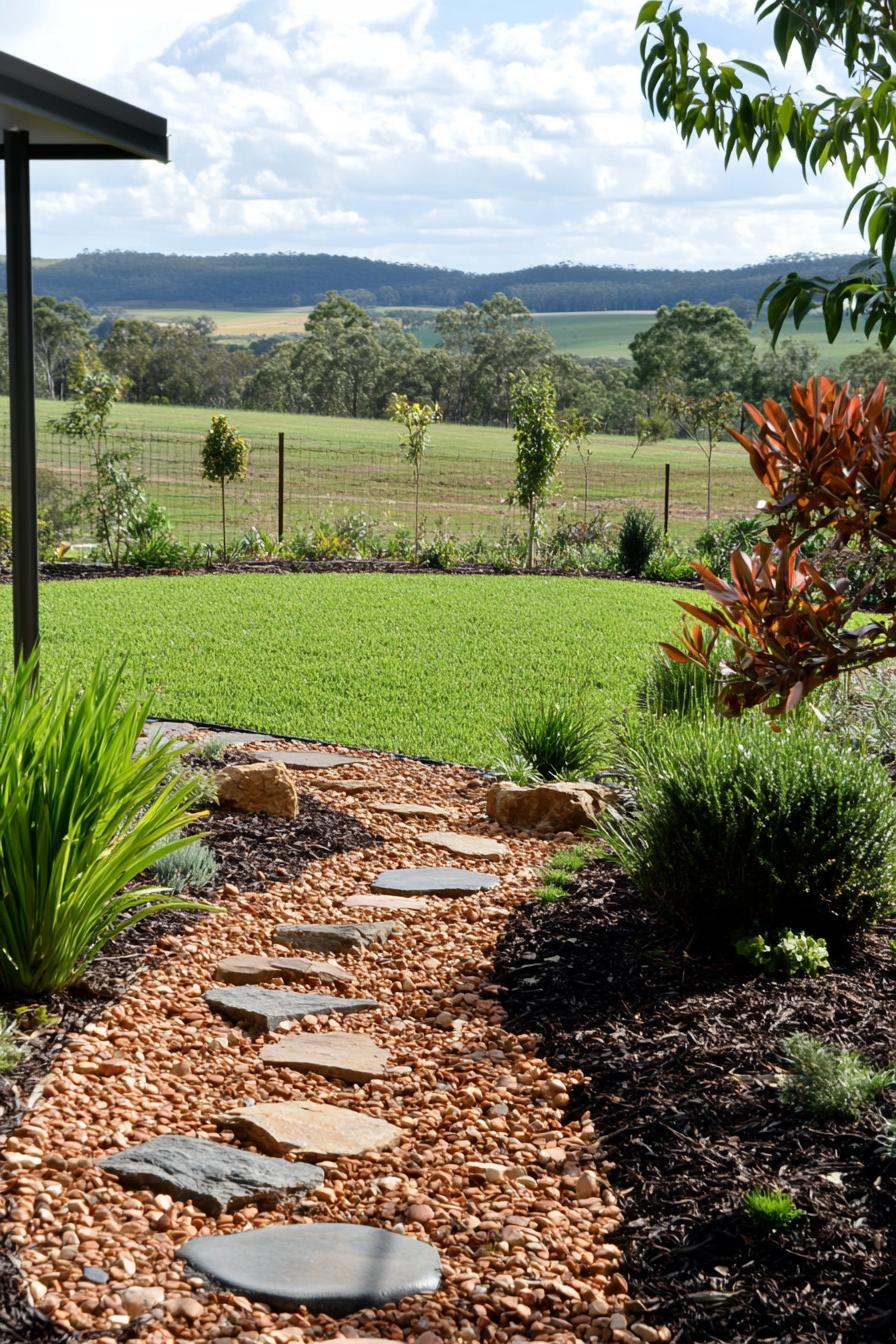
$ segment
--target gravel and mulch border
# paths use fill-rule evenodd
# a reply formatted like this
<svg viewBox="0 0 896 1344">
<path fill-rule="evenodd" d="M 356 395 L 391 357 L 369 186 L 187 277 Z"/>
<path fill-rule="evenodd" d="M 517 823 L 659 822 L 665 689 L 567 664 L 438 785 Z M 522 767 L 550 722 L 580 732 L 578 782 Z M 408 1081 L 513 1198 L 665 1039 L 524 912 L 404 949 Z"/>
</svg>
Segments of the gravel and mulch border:
<svg viewBox="0 0 896 1344">
<path fill-rule="evenodd" d="M 574 571 L 537 566 L 531 570 L 509 569 L 487 564 L 461 564 L 443 568 L 389 560 L 340 560 L 318 561 L 275 560 L 221 563 L 189 569 L 179 568 L 147 569 L 124 565 L 116 571 L 105 565 L 70 561 L 42 563 L 39 567 L 40 581 L 77 581 L 132 578 L 187 577 L 246 574 L 381 574 L 471 576 L 582 578 L 656 584 L 662 586 L 701 589 L 699 580 L 687 578 L 668 580 L 648 578 L 611 570 L 592 570 Z M 11 584 L 12 574 L 10 567 L 0 567 L 0 584 Z"/>
<path fill-rule="evenodd" d="M 106 1344 L 137 1337 L 149 1344 L 230 1339 L 256 1344 L 365 1335 L 426 1343 L 669 1339 L 643 1308 L 629 1308 L 614 1234 L 621 1219 L 598 1134 L 587 1116 L 563 1123 L 563 1113 L 582 1075 L 555 1071 L 536 1055 L 535 1041 L 508 1031 L 493 981 L 493 949 L 511 911 L 529 897 L 555 842 L 523 836 L 505 837 L 509 853 L 480 864 L 502 878 L 500 887 L 458 899 L 432 898 L 427 910 L 399 913 L 345 907 L 383 869 L 444 862 L 444 856 L 416 839 L 426 824 L 375 811 L 364 798 L 316 794 L 314 776 L 301 777 L 300 789 L 383 842 L 318 859 L 287 878 L 228 894 L 226 908 L 177 934 L 174 954 L 146 967 L 118 999 L 64 1043 L 33 1106 L 7 1144 L 6 1232 L 22 1267 L 29 1298 L 54 1325 Z M 395 1148 L 326 1164 L 326 1183 L 289 1209 L 246 1209 L 216 1218 L 148 1190 L 124 1190 L 96 1159 L 164 1132 L 222 1139 L 214 1118 L 237 1103 L 298 1098 L 351 1106 L 399 1125 L 403 1136 Z M 270 952 L 272 928 L 280 922 L 345 922 L 357 919 L 399 918 L 403 928 L 386 943 L 343 963 L 356 975 L 350 994 L 377 999 L 379 1007 L 351 1021 L 392 1053 L 386 1077 L 358 1086 L 261 1066 L 257 1037 L 214 1017 L 202 998 L 221 956 Z M 434 1244 L 444 1263 L 444 1285 L 435 1295 L 360 1313 L 340 1322 L 305 1312 L 279 1313 L 225 1293 L 206 1290 L 173 1256 L 178 1245 L 197 1233 L 231 1231 L 274 1223 L 342 1220 L 405 1232 Z M 486 779 L 461 767 L 433 766 L 361 752 L 379 787 L 373 799 L 436 804 L 450 809 L 456 829 L 490 836 L 499 832 L 482 818 Z M 162 1288 L 165 1300 L 135 1322 L 123 1311 L 122 1292 L 129 1287 Z M 346 1025 L 340 1018 L 303 1021 L 283 1030 L 321 1031 Z"/>
<path fill-rule="evenodd" d="M 511 1023 L 523 1033 L 537 1032 L 546 1059 L 558 1069 L 582 1071 L 585 1080 L 572 1099 L 570 1114 L 587 1109 L 624 1181 L 622 1242 L 631 1292 L 667 1323 L 681 1343 L 774 1341 L 779 1344 L 891 1340 L 896 1332 L 896 1163 L 881 1152 L 876 1135 L 896 1110 L 893 1093 L 883 1094 L 878 1111 L 855 1121 L 823 1121 L 782 1102 L 780 1091 L 782 1038 L 799 1031 L 863 1053 L 879 1068 L 896 1062 L 896 959 L 890 945 L 896 923 L 884 924 L 818 979 L 771 979 L 681 945 L 616 868 L 596 859 L 580 876 L 570 895 L 554 905 L 531 902 L 518 908 L 501 940 L 495 968 Z M 779 1236 L 763 1237 L 753 1230 L 742 1209 L 743 1196 L 756 1186 L 784 1188 L 806 1215 Z"/>
</svg>

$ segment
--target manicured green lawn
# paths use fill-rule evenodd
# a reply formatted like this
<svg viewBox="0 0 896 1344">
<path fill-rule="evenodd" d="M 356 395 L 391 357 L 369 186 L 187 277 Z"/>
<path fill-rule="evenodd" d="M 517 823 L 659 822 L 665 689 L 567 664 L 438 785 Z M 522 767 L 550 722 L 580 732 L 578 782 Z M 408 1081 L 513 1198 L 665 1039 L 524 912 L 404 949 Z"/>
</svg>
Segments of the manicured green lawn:
<svg viewBox="0 0 896 1344">
<path fill-rule="evenodd" d="M 489 765 L 501 748 L 495 736 L 514 704 L 571 691 L 582 694 L 603 717 L 617 714 L 630 700 L 655 643 L 679 627 L 673 589 L 645 584 L 545 578 L 360 575 L 241 575 L 48 583 L 42 586 L 43 667 L 49 677 L 68 667 L 80 674 L 95 657 L 128 658 L 129 677 L 135 684 L 142 675 L 156 690 L 158 715 L 232 725 Z M 10 588 L 1 589 L 0 600 L 9 632 Z"/>
</svg>

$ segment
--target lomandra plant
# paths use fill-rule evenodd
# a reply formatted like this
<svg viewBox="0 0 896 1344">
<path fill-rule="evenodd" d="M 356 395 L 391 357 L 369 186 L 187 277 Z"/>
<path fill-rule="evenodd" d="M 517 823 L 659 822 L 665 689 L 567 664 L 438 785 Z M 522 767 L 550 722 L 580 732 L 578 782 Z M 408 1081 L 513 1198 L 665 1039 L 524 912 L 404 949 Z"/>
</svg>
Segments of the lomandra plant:
<svg viewBox="0 0 896 1344">
<path fill-rule="evenodd" d="M 590 712 L 583 705 L 560 701 L 547 701 L 539 704 L 518 707 L 500 736 L 510 751 L 511 759 L 524 767 L 530 774 L 529 782 L 580 779 L 593 771 L 606 744 L 603 729 Z"/>
<path fill-rule="evenodd" d="M 629 721 L 622 746 L 623 762 L 637 804 L 632 812 L 604 812 L 598 829 L 614 856 L 651 903 L 687 935 L 720 946 L 757 931 L 795 930 L 841 943 L 892 909 L 896 884 L 896 808 L 889 776 L 877 760 L 847 750 L 808 716 L 775 733 L 761 715 L 730 720 L 715 716 L 657 718 L 642 714 Z"/>
<path fill-rule="evenodd" d="M 160 886 L 127 886 L 154 861 L 194 841 L 176 833 L 193 819 L 194 785 L 175 770 L 179 751 L 160 737 L 134 752 L 150 703 L 148 697 L 122 703 L 122 673 L 97 666 L 81 691 L 65 676 L 51 687 L 34 683 L 35 663 L 28 659 L 0 683 L 0 993 L 39 995 L 72 985 L 114 936 L 149 916 L 170 908 L 197 908 L 197 903 L 173 896 Z"/>
</svg>

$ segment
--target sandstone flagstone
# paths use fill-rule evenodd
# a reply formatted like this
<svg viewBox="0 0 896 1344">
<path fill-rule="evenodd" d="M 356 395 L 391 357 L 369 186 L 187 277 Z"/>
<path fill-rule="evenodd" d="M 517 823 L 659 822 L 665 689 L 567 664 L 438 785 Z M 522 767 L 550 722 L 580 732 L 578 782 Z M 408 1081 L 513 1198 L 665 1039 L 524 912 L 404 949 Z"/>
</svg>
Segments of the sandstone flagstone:
<svg viewBox="0 0 896 1344">
<path fill-rule="evenodd" d="M 387 813 L 401 817 L 414 818 L 448 819 L 456 815 L 451 811 L 441 807 L 425 804 L 417 803 L 385 802 L 374 802 L 370 804 L 371 810 Z"/>
<path fill-rule="evenodd" d="M 444 850 L 452 854 L 464 857 L 485 858 L 502 856 L 510 853 L 508 846 L 502 842 L 487 837 L 444 831 L 434 831 L 418 835 L 418 841 Z"/>
<path fill-rule="evenodd" d="M 405 897 L 390 894 L 366 893 L 358 893 L 346 898 L 345 905 L 348 909 L 361 909 L 376 908 L 397 911 L 422 911 L 428 908 L 428 901 L 409 896 Z"/>
<path fill-rule="evenodd" d="M 365 1082 L 385 1075 L 389 1057 L 388 1051 L 380 1047 L 369 1037 L 361 1033 L 329 1031 L 316 1033 L 304 1031 L 286 1036 L 263 1047 L 260 1053 L 262 1063 L 320 1075 L 349 1082 Z"/>
<path fill-rule="evenodd" d="M 270 1032 L 286 1021 L 298 1020 L 311 1015 L 353 1014 L 378 1007 L 376 1000 L 343 998 L 314 993 L 305 994 L 287 990 L 267 989 L 255 986 L 217 988 L 208 991 L 202 996 L 210 1008 L 223 1016 Z"/>
<path fill-rule="evenodd" d="M 313 780 L 312 787 L 317 790 L 341 792 L 350 795 L 356 795 L 379 790 L 384 786 L 374 779 L 364 779 L 328 778 L 320 777 Z"/>
<path fill-rule="evenodd" d="M 349 1109 L 303 1100 L 263 1103 L 222 1113 L 215 1121 L 220 1126 L 249 1139 L 266 1152 L 280 1156 L 295 1155 L 314 1160 L 326 1160 L 346 1156 L 357 1156 L 373 1150 L 391 1147 L 401 1139 L 403 1130 L 383 1120 Z"/>
<path fill-rule="evenodd" d="M 234 955 L 221 960 L 214 969 L 215 979 L 231 985 L 260 984 L 276 979 L 282 979 L 293 982 L 302 981 L 324 984 L 348 984 L 353 982 L 354 976 L 336 963 L 311 961 L 305 958 L 274 957 L 245 955 Z"/>
<path fill-rule="evenodd" d="M 499 885 L 500 877 L 471 870 L 448 867 L 422 867 L 388 871 L 380 874 L 371 885 L 371 891 L 395 895 L 428 894 L 438 894 L 448 896 L 458 896 L 475 893 Z"/>
<path fill-rule="evenodd" d="M 335 925 L 305 924 L 280 924 L 274 929 L 273 940 L 277 943 L 307 951 L 325 953 L 329 952 L 340 953 L 361 951 L 370 946 L 384 943 L 402 928 L 399 921 L 380 921 L 382 922 L 350 923 Z"/>
<path fill-rule="evenodd" d="M 207 1213 L 218 1215 L 249 1204 L 265 1205 L 314 1189 L 323 1183 L 324 1173 L 320 1167 L 252 1154 L 216 1141 L 165 1134 L 98 1161 L 99 1167 L 116 1175 L 124 1185 L 168 1194 L 179 1200 L 188 1200 Z"/>
<path fill-rule="evenodd" d="M 207 1236 L 190 1239 L 179 1248 L 177 1255 L 211 1283 L 237 1295 L 266 1304 L 284 1312 L 303 1308 L 339 1319 L 366 1308 L 380 1307 L 415 1295 L 436 1293 L 442 1280 L 438 1252 L 424 1242 L 386 1230 L 359 1225 L 315 1223 L 308 1225 L 278 1225 L 220 1236 Z"/>
<path fill-rule="evenodd" d="M 265 748 L 249 754 L 255 762 L 277 762 L 294 769 L 313 770 L 320 770 L 352 765 L 356 766 L 364 764 L 360 759 L 340 754 L 320 751 Z"/>
</svg>

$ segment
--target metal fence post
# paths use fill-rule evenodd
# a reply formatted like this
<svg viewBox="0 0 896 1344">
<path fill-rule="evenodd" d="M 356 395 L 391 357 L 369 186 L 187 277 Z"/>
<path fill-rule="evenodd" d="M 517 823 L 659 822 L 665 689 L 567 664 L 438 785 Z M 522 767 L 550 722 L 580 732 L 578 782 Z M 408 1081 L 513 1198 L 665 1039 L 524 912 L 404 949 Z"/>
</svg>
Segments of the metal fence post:
<svg viewBox="0 0 896 1344">
<path fill-rule="evenodd" d="M 284 493 L 285 471 L 285 432 L 280 432 L 278 436 L 278 540 L 282 543 L 284 536 Z"/>
<path fill-rule="evenodd" d="M 664 534 L 668 536 L 669 524 L 670 496 L 670 464 L 666 462 L 664 474 Z"/>
</svg>

